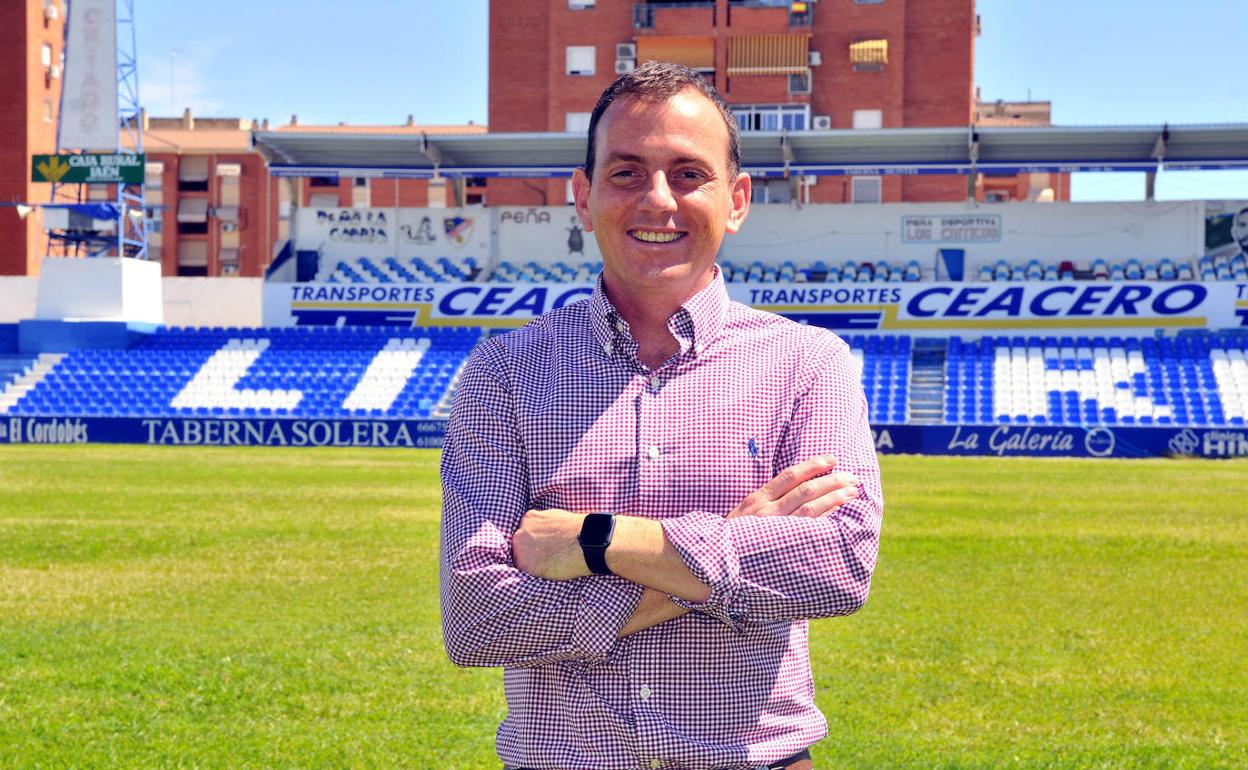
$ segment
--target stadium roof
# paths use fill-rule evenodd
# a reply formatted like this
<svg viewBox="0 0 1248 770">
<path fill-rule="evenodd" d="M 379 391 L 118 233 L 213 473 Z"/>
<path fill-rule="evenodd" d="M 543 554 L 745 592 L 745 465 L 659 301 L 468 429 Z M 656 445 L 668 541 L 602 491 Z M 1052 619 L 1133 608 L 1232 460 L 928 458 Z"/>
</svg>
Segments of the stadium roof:
<svg viewBox="0 0 1248 770">
<path fill-rule="evenodd" d="M 1248 124 L 1225 125 L 1075 127 L 970 127 L 743 133 L 741 138 L 742 164 L 756 176 L 784 176 L 787 172 L 819 175 L 964 174 L 974 171 L 999 172 L 1154 171 L 1160 163 L 1168 170 L 1248 168 Z M 253 145 L 270 159 L 271 172 L 278 175 L 432 176 L 436 169 L 443 176 L 504 177 L 566 176 L 584 160 L 585 136 L 571 133 L 524 133 L 456 134 L 351 132 L 347 126 L 331 132 L 305 131 L 259 131 L 252 134 Z"/>
</svg>

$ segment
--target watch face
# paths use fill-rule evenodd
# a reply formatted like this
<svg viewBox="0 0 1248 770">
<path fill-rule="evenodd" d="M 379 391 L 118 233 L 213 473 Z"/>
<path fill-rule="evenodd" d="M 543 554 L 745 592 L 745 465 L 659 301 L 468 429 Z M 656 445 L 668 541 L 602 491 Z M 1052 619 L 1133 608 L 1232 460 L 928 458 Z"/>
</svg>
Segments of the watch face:
<svg viewBox="0 0 1248 770">
<path fill-rule="evenodd" d="M 579 540 L 582 545 L 593 546 L 600 546 L 605 545 L 613 528 L 614 521 L 612 515 L 600 513 L 594 513 L 587 515 L 582 527 Z"/>
</svg>

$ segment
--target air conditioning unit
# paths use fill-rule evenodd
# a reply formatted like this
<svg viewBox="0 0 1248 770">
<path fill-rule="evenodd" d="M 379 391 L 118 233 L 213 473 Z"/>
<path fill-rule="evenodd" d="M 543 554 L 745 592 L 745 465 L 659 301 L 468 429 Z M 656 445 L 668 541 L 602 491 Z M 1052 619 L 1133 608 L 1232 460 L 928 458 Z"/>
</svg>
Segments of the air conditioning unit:
<svg viewBox="0 0 1248 770">
<path fill-rule="evenodd" d="M 51 65 L 48 70 L 48 74 L 51 79 L 59 79 L 61 76 L 61 68 L 57 65 Z"/>
<path fill-rule="evenodd" d="M 822 62 L 821 52 L 816 50 L 810 50 L 808 53 L 808 66 L 814 67 L 815 66 L 821 66 Z"/>
<path fill-rule="evenodd" d="M 636 60 L 631 58 L 617 58 L 615 64 L 615 74 L 620 75 L 630 73 L 634 71 L 636 67 Z"/>
<path fill-rule="evenodd" d="M 45 18 L 48 20 L 56 20 L 59 16 L 59 10 L 56 2 L 49 2 L 45 4 Z"/>
<path fill-rule="evenodd" d="M 812 130 L 825 131 L 832 129 L 832 123 L 830 115 L 814 115 L 812 118 Z"/>
<path fill-rule="evenodd" d="M 221 227 L 222 232 L 233 232 L 237 231 L 238 227 L 238 222 L 222 222 Z"/>
<path fill-rule="evenodd" d="M 620 43 L 616 45 L 616 59 L 636 59 L 636 45 L 633 43 Z"/>
</svg>

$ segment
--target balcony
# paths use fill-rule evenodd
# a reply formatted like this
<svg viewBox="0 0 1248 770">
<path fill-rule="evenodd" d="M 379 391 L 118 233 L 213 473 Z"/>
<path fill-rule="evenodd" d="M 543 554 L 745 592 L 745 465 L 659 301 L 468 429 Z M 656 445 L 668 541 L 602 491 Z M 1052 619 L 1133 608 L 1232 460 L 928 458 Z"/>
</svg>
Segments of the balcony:
<svg viewBox="0 0 1248 770">
<path fill-rule="evenodd" d="M 729 0 L 729 25 L 781 24 L 787 14 L 787 27 L 809 29 L 812 23 L 813 5 L 810 1 L 794 0 Z"/>
<path fill-rule="evenodd" d="M 633 7 L 633 25 L 635 30 L 644 34 L 680 35 L 696 32 L 706 34 L 716 26 L 716 17 L 715 2 L 636 2 Z"/>
</svg>

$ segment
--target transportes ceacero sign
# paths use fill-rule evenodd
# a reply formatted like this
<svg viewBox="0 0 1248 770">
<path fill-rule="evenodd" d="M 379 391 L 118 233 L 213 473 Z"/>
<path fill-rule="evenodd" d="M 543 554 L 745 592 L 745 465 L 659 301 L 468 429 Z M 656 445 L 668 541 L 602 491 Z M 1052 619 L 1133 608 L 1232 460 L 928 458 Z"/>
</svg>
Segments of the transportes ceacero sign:
<svg viewBox="0 0 1248 770">
<path fill-rule="evenodd" d="M 947 335 L 953 333 L 1082 333 L 1149 336 L 1156 330 L 1248 328 L 1248 282 L 1114 282 L 759 284 L 729 284 L 729 292 L 734 300 L 804 322 L 843 332 Z M 420 285 L 368 284 L 272 284 L 265 285 L 264 320 L 267 326 L 314 325 L 360 325 L 517 327 L 537 316 L 590 296 L 593 286 L 568 284 L 449 283 Z"/>
</svg>

